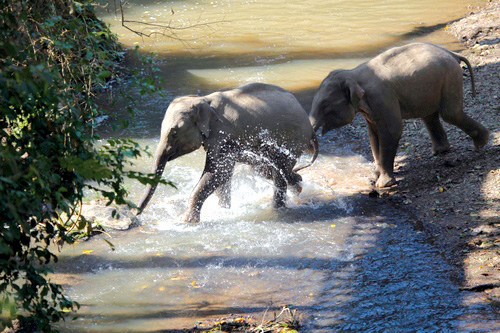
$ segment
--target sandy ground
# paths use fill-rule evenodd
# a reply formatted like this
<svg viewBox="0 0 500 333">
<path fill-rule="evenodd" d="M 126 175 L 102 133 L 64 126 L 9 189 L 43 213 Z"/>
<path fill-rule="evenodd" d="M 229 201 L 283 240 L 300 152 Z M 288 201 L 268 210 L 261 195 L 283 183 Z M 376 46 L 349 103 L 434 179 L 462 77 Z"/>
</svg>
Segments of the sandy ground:
<svg viewBox="0 0 500 333">
<path fill-rule="evenodd" d="M 472 98 L 469 72 L 464 68 L 465 112 L 490 130 L 490 143 L 480 151 L 475 151 L 472 141 L 464 132 L 453 126 L 444 123 L 452 149 L 442 156 L 432 156 L 430 138 L 421 120 L 411 120 L 406 122 L 395 166 L 397 185 L 387 190 L 377 189 L 379 200 L 384 200 L 409 213 L 430 235 L 436 246 L 441 248 L 446 257 L 456 268 L 457 283 L 465 289 L 484 293 L 483 300 L 500 307 L 500 0 L 493 0 L 483 9 L 447 26 L 445 30 L 463 42 L 466 49 L 461 53 L 471 61 L 476 82 L 477 97 Z M 352 126 L 342 129 L 363 143 L 358 152 L 372 159 L 363 117 L 357 116 Z"/>
</svg>

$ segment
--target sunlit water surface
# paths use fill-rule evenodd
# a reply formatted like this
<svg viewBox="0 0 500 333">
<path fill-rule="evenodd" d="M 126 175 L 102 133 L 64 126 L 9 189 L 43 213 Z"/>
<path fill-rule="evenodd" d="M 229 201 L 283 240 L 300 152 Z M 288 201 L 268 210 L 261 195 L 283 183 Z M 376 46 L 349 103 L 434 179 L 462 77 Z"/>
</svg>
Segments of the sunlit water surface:
<svg viewBox="0 0 500 333">
<path fill-rule="evenodd" d="M 126 27 L 150 36 L 145 37 L 132 32 L 123 26 L 120 12 L 111 1 L 103 11 L 101 17 L 110 24 L 125 46 L 131 48 L 138 46 L 147 51 L 152 51 L 166 57 L 162 67 L 169 91 L 176 93 L 191 93 L 201 90 L 235 87 L 244 83 L 257 81 L 276 84 L 292 91 L 314 87 L 333 69 L 353 67 L 384 49 L 391 46 L 417 40 L 436 42 L 453 49 L 458 49 L 461 45 L 443 31 L 447 22 L 456 20 L 486 1 L 454 0 L 435 1 L 431 0 L 408 1 L 404 0 L 318 0 L 308 1 L 250 0 L 146 1 L 131 0 L 124 5 L 124 18 Z M 161 29 L 158 25 L 170 26 L 167 30 Z M 157 25 L 152 26 L 134 22 L 140 22 Z"/>
<path fill-rule="evenodd" d="M 82 305 L 76 321 L 69 320 L 59 327 L 65 332 L 157 332 L 190 327 L 197 321 L 235 313 L 260 317 L 290 303 L 298 309 L 306 332 L 500 332 L 499 319 L 473 294 L 459 292 L 451 270 L 415 222 L 403 213 L 366 196 L 372 163 L 352 151 L 355 143 L 331 133 L 320 140 L 321 153 L 315 165 L 303 171 L 303 191 L 297 198 L 288 192 L 287 209 L 272 209 L 272 183 L 255 175 L 247 166 L 237 166 L 232 184 L 232 208 L 219 208 L 216 197 L 210 197 L 203 207 L 200 224 L 185 224 L 180 221 L 191 191 L 200 177 L 205 153 L 200 150 L 167 164 L 164 177 L 174 182 L 178 189 L 160 185 L 147 209 L 140 217 L 141 226 L 130 231 L 111 234 L 115 252 L 99 238 L 63 249 L 53 277 L 67 285 L 67 294 Z M 454 49 L 458 46 L 442 33 L 423 35 L 469 11 L 466 0 L 442 1 L 341 1 L 130 1 L 125 10 L 125 19 L 170 25 L 179 28 L 195 25 L 193 29 L 175 30 L 175 39 L 162 37 L 142 38 L 121 27 L 111 2 L 101 15 L 112 27 L 126 47 L 140 46 L 160 54 L 157 64 L 165 80 L 165 95 L 141 97 L 136 88 L 126 90 L 141 110 L 129 130 L 118 132 L 103 131 L 104 136 L 133 137 L 153 153 L 158 143 L 161 120 L 168 104 L 175 96 L 196 93 L 204 94 L 256 81 L 277 84 L 296 93 L 307 110 L 315 88 L 328 72 L 336 68 L 352 68 L 387 47 L 417 40 L 435 41 Z M 130 200 L 137 201 L 144 187 L 129 182 Z M 148 171 L 152 166 L 152 157 L 135 161 L 137 170 Z M 166 31 L 130 23 L 131 27 L 146 33 Z M 118 113 L 129 102 L 114 105 Z"/>
</svg>

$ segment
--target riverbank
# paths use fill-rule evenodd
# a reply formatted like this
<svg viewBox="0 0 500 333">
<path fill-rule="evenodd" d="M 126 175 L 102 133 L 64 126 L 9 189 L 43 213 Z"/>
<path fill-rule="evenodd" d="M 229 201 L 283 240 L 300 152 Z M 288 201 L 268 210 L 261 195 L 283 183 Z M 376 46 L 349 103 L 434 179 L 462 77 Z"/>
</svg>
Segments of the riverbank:
<svg viewBox="0 0 500 333">
<path fill-rule="evenodd" d="M 430 235 L 436 246 L 441 249 L 447 260 L 457 268 L 456 281 L 462 289 L 484 292 L 483 300 L 500 307 L 500 0 L 494 0 L 483 9 L 447 26 L 445 30 L 460 40 L 466 48 L 462 53 L 472 63 L 476 84 L 477 96 L 472 98 L 470 78 L 464 69 L 465 112 L 473 118 L 479 121 L 490 130 L 490 143 L 480 151 L 475 151 L 471 139 L 457 127 L 444 124 L 452 149 L 442 156 L 432 156 L 430 141 L 422 121 L 411 120 L 406 123 L 395 167 L 398 185 L 388 190 L 377 190 L 381 199 L 409 213 Z M 355 133 L 368 142 L 364 122 L 358 116 Z M 363 155 L 369 154 L 369 146 L 365 145 Z"/>
</svg>

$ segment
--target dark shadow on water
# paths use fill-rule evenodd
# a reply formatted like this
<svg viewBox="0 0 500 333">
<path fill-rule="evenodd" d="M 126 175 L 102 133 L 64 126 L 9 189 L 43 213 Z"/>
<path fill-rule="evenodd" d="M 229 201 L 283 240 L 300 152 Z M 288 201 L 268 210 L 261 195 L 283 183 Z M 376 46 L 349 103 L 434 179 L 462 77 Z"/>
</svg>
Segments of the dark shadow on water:
<svg viewBox="0 0 500 333">
<path fill-rule="evenodd" d="M 412 31 L 406 33 L 401 35 L 400 39 L 403 40 L 410 40 L 417 37 L 421 37 L 435 32 L 443 29 L 447 26 L 451 24 L 460 20 L 461 19 L 456 19 L 458 20 L 453 20 L 448 22 L 440 23 L 434 25 L 428 26 L 422 26 L 414 28 Z"/>
</svg>

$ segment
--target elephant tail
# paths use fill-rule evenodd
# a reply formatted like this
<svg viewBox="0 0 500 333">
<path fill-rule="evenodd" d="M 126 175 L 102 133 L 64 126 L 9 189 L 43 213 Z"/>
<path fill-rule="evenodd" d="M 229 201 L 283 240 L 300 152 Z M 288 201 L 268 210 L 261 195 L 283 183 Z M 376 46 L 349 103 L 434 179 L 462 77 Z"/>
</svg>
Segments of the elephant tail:
<svg viewBox="0 0 500 333">
<path fill-rule="evenodd" d="M 461 54 L 454 53 L 456 57 L 467 65 L 470 75 L 471 79 L 472 91 L 473 97 L 476 97 L 476 92 L 474 75 L 472 69 L 472 67 L 468 59 L 460 55 Z"/>
<path fill-rule="evenodd" d="M 313 144 L 313 156 L 310 162 L 304 165 L 295 167 L 292 171 L 297 172 L 308 167 L 312 165 L 316 159 L 319 153 L 319 145 L 317 137 L 315 133 L 313 133 L 313 136 L 311 140 Z"/>
</svg>

